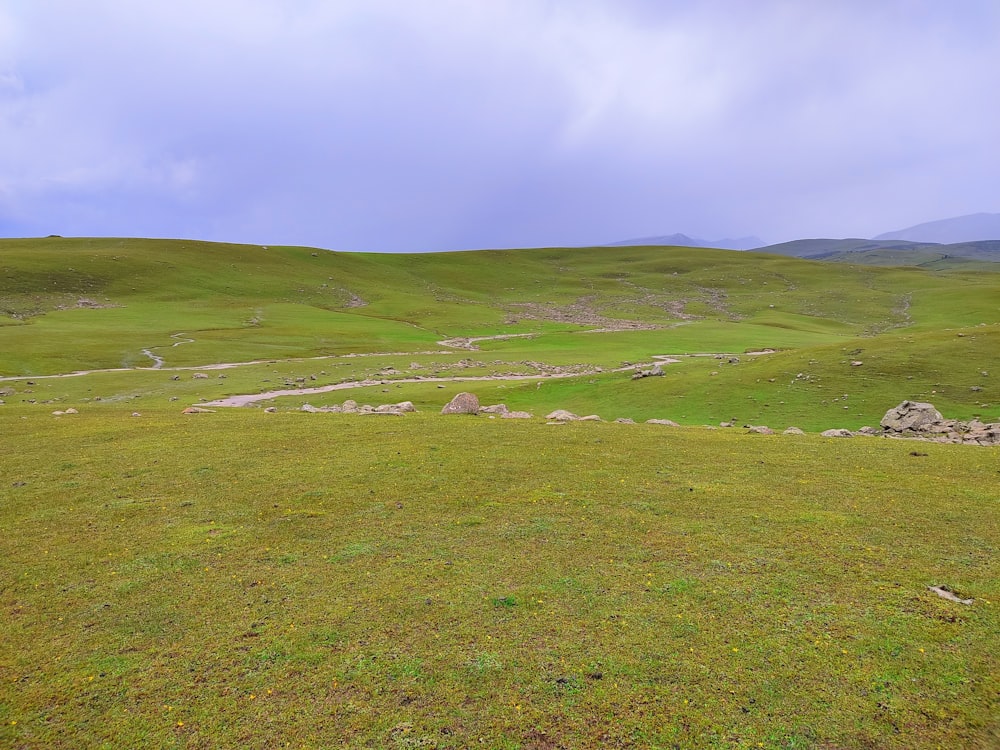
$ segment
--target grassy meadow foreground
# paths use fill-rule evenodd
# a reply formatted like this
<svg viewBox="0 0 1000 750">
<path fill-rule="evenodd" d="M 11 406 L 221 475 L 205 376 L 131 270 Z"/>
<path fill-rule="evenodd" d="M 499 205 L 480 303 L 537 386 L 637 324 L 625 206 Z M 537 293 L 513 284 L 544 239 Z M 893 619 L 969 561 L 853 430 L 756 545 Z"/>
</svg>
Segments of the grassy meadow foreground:
<svg viewBox="0 0 1000 750">
<path fill-rule="evenodd" d="M 872 425 L 904 398 L 932 402 L 948 417 L 1000 420 L 1000 273 L 837 265 L 744 253 L 654 248 L 608 248 L 385 256 L 163 240 L 0 240 L 0 746 L 18 748 L 140 747 L 737 748 L 992 748 L 1000 746 L 1000 514 L 998 449 L 872 438 L 764 435 L 703 427 L 727 420 L 808 430 Z M 436 413 L 462 389 L 540 416 L 557 407 L 615 418 L 670 418 L 684 426 L 506 420 Z M 299 406 L 339 403 L 348 398 L 373 404 L 412 400 L 421 412 L 400 417 L 302 413 Z M 186 415 L 182 408 L 234 395 L 364 383 L 360 388 L 261 399 L 249 407 Z M 632 366 L 670 355 L 663 376 L 631 380 Z M 973 604 L 946 601 L 927 588 L 945 584 Z"/>
</svg>

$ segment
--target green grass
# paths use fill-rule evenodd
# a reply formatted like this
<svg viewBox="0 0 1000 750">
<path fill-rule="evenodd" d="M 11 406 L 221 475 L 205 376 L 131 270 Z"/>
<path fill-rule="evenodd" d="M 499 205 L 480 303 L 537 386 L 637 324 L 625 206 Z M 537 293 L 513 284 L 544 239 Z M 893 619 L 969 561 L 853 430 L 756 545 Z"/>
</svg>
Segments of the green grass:
<svg viewBox="0 0 1000 750">
<path fill-rule="evenodd" d="M 152 240 L 0 240 L 0 525 L 0 746 L 23 748 L 130 747 L 322 747 L 989 748 L 998 746 L 998 476 L 995 450 L 904 441 L 746 435 L 737 430 L 443 417 L 435 413 L 460 389 L 542 416 L 552 409 L 700 425 L 728 420 L 810 430 L 873 424 L 903 399 L 930 400 L 948 417 L 1000 421 L 1000 275 L 965 271 L 849 266 L 746 253 L 660 248 L 559 249 L 394 256 Z M 184 417 L 182 407 L 218 397 L 365 380 L 375 385 Z M 348 398 L 373 404 L 413 400 L 423 413 L 402 418 L 294 413 L 302 403 L 337 404 Z M 590 368 L 583 376 L 522 381 L 402 383 L 407 378 L 541 373 L 569 365 Z M 618 367 L 664 355 L 726 352 L 740 358 L 684 357 L 661 377 L 634 381 Z M 479 351 L 443 350 L 441 338 L 530 332 L 534 337 L 479 342 Z M 948 603 L 926 590 L 935 583 L 951 586 L 974 605 Z M 149 347 L 166 360 L 163 370 L 147 369 Z M 124 368 L 74 377 L 43 377 L 93 368 Z M 222 370 L 193 368 L 226 361 L 254 363 Z M 619 321 L 641 329 L 592 333 Z M 764 346 L 780 350 L 757 358 L 744 353 Z"/>
<path fill-rule="evenodd" d="M 385 422 L 362 417 L 233 411 L 189 417 L 166 413 L 134 419 L 123 406 L 101 405 L 79 415 L 57 418 L 20 407 L 4 413 L 3 455 L 0 483 L 4 525 L 4 641 L 0 651 L 0 740 L 10 746 L 306 747 L 539 746 L 758 747 L 987 747 L 996 740 L 998 531 L 993 451 L 895 441 L 772 438 L 638 425 L 547 425 L 417 415 Z M 940 600 L 925 588 L 942 582 L 977 600 L 970 608 Z"/>
</svg>

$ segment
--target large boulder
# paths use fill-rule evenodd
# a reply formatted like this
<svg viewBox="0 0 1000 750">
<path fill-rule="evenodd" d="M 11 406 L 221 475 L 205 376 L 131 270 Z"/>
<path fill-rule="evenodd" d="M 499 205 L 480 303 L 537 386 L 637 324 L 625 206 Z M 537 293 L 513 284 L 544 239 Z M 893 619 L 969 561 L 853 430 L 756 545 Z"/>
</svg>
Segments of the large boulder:
<svg viewBox="0 0 1000 750">
<path fill-rule="evenodd" d="M 914 402 L 906 400 L 896 407 L 887 411 L 880 423 L 885 430 L 893 432 L 921 431 L 943 421 L 943 416 L 930 403 Z"/>
<path fill-rule="evenodd" d="M 478 397 L 474 394 L 466 392 L 459 393 L 442 409 L 441 414 L 478 414 L 480 409 L 480 405 Z"/>
</svg>

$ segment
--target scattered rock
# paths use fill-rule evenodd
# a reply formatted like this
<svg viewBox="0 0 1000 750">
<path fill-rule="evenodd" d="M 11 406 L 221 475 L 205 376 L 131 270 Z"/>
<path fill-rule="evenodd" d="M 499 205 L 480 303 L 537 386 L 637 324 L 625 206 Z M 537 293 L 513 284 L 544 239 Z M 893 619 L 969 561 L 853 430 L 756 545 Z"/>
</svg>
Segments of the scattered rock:
<svg viewBox="0 0 1000 750">
<path fill-rule="evenodd" d="M 202 373 L 198 372 L 200 373 L 194 373 L 192 376 L 193 379 L 208 379 L 209 375 Z"/>
<path fill-rule="evenodd" d="M 186 408 L 182 410 L 182 414 L 214 413 L 214 410 L 209 409 L 195 406 L 191 406 Z"/>
<path fill-rule="evenodd" d="M 409 401 L 406 401 L 395 404 L 396 409 L 401 413 L 414 413 L 417 411 L 413 403 Z"/>
<path fill-rule="evenodd" d="M 618 418 L 614 420 L 615 423 L 626 424 L 635 424 L 634 420 L 630 418 Z"/>
<path fill-rule="evenodd" d="M 67 408 L 64 412 L 66 414 L 78 414 L 78 410 L 74 408 L 70 407 L 71 408 Z"/>
<path fill-rule="evenodd" d="M 636 380 L 648 377 L 656 377 L 663 376 L 664 373 L 660 364 L 654 364 L 652 368 L 648 370 L 639 370 L 632 375 L 632 379 Z"/>
<path fill-rule="evenodd" d="M 443 407 L 441 414 L 478 414 L 480 407 L 478 397 L 471 393 L 465 392 L 457 393 L 450 402 Z"/>
<path fill-rule="evenodd" d="M 870 426 L 864 426 L 857 430 L 855 434 L 861 436 L 877 436 L 881 435 L 881 431 L 877 429 Z"/>
<path fill-rule="evenodd" d="M 479 409 L 479 413 L 494 414 L 498 414 L 502 415 L 508 412 L 508 407 L 503 403 L 494 405 L 484 406 Z"/>
<path fill-rule="evenodd" d="M 821 436 L 831 438 L 849 438 L 854 437 L 853 433 L 849 430 L 845 429 L 838 428 L 834 429 L 829 429 L 821 432 Z"/>
<path fill-rule="evenodd" d="M 272 406 L 264 409 L 265 414 L 266 413 L 277 413 L 278 410 L 277 407 Z"/>
<path fill-rule="evenodd" d="M 749 426 L 748 430 L 748 434 L 754 434 L 771 435 L 775 434 L 774 430 L 766 426 Z"/>
<path fill-rule="evenodd" d="M 307 403 L 308 404 L 304 404 L 300 407 L 300 411 L 310 413 L 317 413 L 321 411 L 320 409 L 311 405 Z"/>
<path fill-rule="evenodd" d="M 970 598 L 966 599 L 961 598 L 954 593 L 948 586 L 929 586 L 928 589 L 943 598 L 953 602 L 965 605 L 970 605 L 974 603 L 974 599 Z"/>
<path fill-rule="evenodd" d="M 501 414 L 501 418 L 506 419 L 530 419 L 534 417 L 530 412 L 522 411 L 509 411 Z"/>
<path fill-rule="evenodd" d="M 859 360 L 854 360 L 850 362 L 850 366 L 853 367 L 858 367 L 863 366 L 863 362 Z"/>
<path fill-rule="evenodd" d="M 553 412 L 546 416 L 546 420 L 557 422 L 561 422 L 576 421 L 580 419 L 580 417 L 569 411 L 560 409 Z"/>
<path fill-rule="evenodd" d="M 601 417 L 592 414 L 587 416 L 579 417 L 577 421 L 582 421 L 599 422 L 603 421 Z"/>
<path fill-rule="evenodd" d="M 356 401 L 352 399 L 348 399 L 343 402 L 341 409 L 343 413 L 356 413 L 358 410 L 358 405 Z"/>
<path fill-rule="evenodd" d="M 794 426 L 790 426 L 783 431 L 783 434 L 788 435 L 803 435 L 806 433 L 801 429 Z"/>
<path fill-rule="evenodd" d="M 654 424 L 675 427 L 679 427 L 678 423 L 668 419 L 650 419 L 646 420 L 646 424 Z"/>
</svg>

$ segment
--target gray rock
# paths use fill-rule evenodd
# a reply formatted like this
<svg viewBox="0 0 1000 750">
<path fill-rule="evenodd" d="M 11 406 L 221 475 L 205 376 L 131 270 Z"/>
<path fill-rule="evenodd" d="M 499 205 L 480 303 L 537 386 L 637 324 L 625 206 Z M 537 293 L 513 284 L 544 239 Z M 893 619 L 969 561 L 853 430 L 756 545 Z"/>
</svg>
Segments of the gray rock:
<svg viewBox="0 0 1000 750">
<path fill-rule="evenodd" d="M 788 435 L 803 435 L 806 433 L 801 429 L 794 426 L 790 426 L 783 431 L 783 434 Z"/>
<path fill-rule="evenodd" d="M 898 406 L 886 412 L 880 423 L 885 430 L 895 432 L 915 431 L 943 421 L 943 416 L 929 403 L 907 401 L 903 402 Z"/>
<path fill-rule="evenodd" d="M 748 434 L 756 434 L 771 435 L 775 434 L 774 430 L 766 426 L 750 426 L 748 429 Z"/>
<path fill-rule="evenodd" d="M 546 420 L 560 422 L 576 421 L 580 419 L 580 417 L 569 411 L 560 409 L 553 412 L 546 416 Z"/>
<path fill-rule="evenodd" d="M 343 413 L 356 413 L 358 410 L 358 405 L 356 401 L 352 399 L 347 399 L 342 405 L 341 409 Z"/>
<path fill-rule="evenodd" d="M 193 379 L 208 379 L 209 377 L 207 374 L 203 373 L 194 373 L 192 376 Z"/>
<path fill-rule="evenodd" d="M 311 405 L 307 403 L 308 404 L 304 404 L 300 407 L 300 411 L 310 413 L 317 413 L 321 411 L 320 409 Z"/>
<path fill-rule="evenodd" d="M 474 415 L 479 413 L 480 407 L 478 397 L 474 394 L 466 392 L 457 393 L 450 402 L 443 407 L 441 414 L 470 414 Z"/>
<path fill-rule="evenodd" d="M 484 406 L 479 409 L 479 413 L 494 414 L 504 414 L 508 412 L 508 407 L 503 403 L 494 405 Z"/>
<path fill-rule="evenodd" d="M 396 409 L 401 413 L 413 413 L 417 411 L 413 403 L 409 401 L 406 401 L 395 404 Z"/>
<path fill-rule="evenodd" d="M 268 407 L 264 409 L 265 414 L 266 413 L 275 413 L 278 411 L 277 407 Z"/>
<path fill-rule="evenodd" d="M 634 420 L 630 418 L 619 418 L 615 419 L 615 423 L 626 424 L 635 424 Z"/>
<path fill-rule="evenodd" d="M 820 436 L 832 438 L 849 438 L 854 437 L 853 433 L 850 430 L 837 428 L 838 429 L 829 429 L 822 432 Z"/>
<path fill-rule="evenodd" d="M 522 411 L 509 411 L 501 414 L 501 418 L 506 419 L 530 419 L 534 417 L 530 412 Z"/>
<path fill-rule="evenodd" d="M 650 419 L 646 420 L 646 424 L 652 424 L 668 426 L 675 427 L 679 427 L 678 423 L 668 419 Z"/>
<path fill-rule="evenodd" d="M 209 409 L 195 406 L 191 406 L 186 408 L 182 410 L 182 414 L 191 414 L 210 413 L 214 413 L 214 410 Z"/>
<path fill-rule="evenodd" d="M 870 426 L 864 426 L 858 430 L 857 429 L 856 435 L 863 436 L 878 436 L 882 433 L 878 430 Z"/>
<path fill-rule="evenodd" d="M 590 415 L 579 417 L 578 421 L 600 422 L 603 421 L 601 417 L 592 414 Z"/>
</svg>

